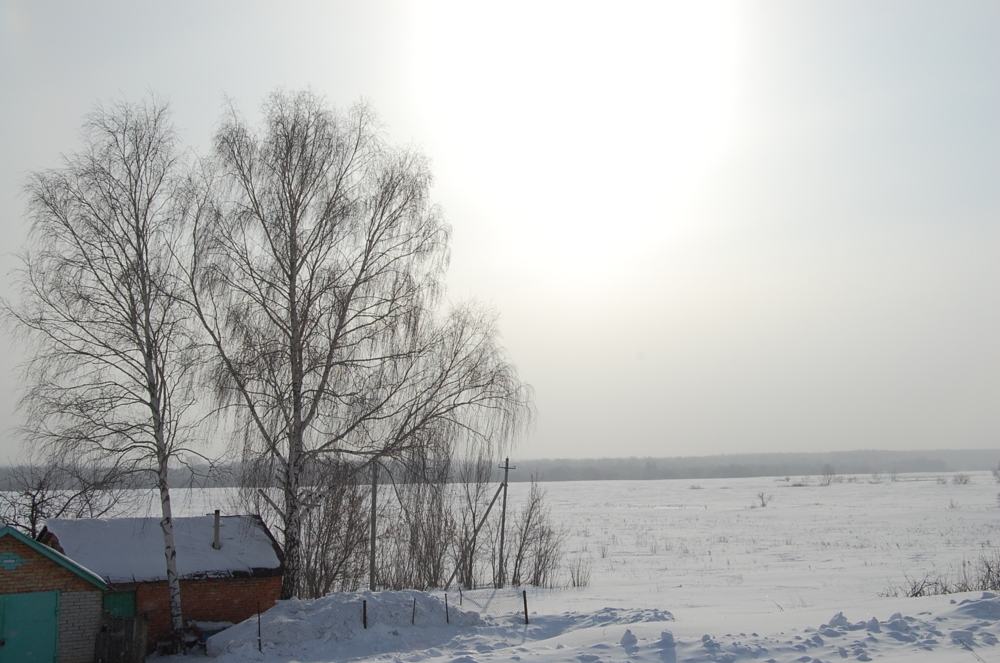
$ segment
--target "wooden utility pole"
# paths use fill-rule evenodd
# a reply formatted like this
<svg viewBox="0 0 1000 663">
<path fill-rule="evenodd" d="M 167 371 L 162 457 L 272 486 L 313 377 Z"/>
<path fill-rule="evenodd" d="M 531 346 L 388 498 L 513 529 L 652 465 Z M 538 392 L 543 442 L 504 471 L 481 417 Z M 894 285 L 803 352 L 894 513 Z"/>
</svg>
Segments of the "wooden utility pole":
<svg viewBox="0 0 1000 663">
<path fill-rule="evenodd" d="M 377 526 L 376 518 L 377 508 L 378 462 L 373 462 L 371 473 L 371 502 L 370 525 L 370 547 L 369 570 L 369 588 L 372 592 L 376 591 L 376 548 Z"/>
<path fill-rule="evenodd" d="M 505 459 L 504 464 L 499 466 L 504 472 L 504 480 L 502 485 L 503 493 L 500 530 L 500 536 L 498 560 L 499 568 L 497 578 L 498 578 L 497 587 L 502 589 L 505 584 L 504 547 L 505 533 L 505 520 L 507 497 L 508 475 L 511 469 L 517 468 L 509 465 L 509 457 Z"/>
</svg>

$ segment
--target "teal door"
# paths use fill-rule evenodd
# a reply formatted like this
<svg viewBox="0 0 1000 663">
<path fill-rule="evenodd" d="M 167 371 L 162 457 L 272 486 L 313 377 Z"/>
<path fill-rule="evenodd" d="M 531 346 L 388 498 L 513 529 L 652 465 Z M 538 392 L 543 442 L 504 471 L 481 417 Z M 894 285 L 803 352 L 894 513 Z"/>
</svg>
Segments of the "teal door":
<svg viewBox="0 0 1000 663">
<path fill-rule="evenodd" d="M 104 593 L 103 604 L 104 610 L 109 612 L 111 616 L 124 617 L 135 617 L 136 592 L 134 591 Z"/>
<path fill-rule="evenodd" d="M 0 663 L 55 663 L 57 659 L 58 621 L 59 592 L 34 592 L 29 593 L 0 595 Z"/>
</svg>

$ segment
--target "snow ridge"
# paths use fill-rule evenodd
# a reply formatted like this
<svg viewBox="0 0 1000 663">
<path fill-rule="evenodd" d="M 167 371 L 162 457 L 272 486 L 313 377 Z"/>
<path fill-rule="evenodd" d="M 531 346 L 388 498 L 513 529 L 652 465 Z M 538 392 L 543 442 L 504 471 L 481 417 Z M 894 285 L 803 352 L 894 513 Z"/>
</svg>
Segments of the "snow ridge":
<svg viewBox="0 0 1000 663">
<path fill-rule="evenodd" d="M 912 616 L 897 612 L 885 619 L 851 620 L 841 611 L 820 626 L 766 635 L 740 633 L 721 636 L 681 637 L 663 626 L 676 623 L 671 612 L 655 609 L 626 609 L 606 608 L 590 613 L 565 613 L 558 615 L 531 615 L 530 624 L 515 616 L 496 618 L 448 606 L 449 624 L 443 621 L 445 608 L 442 598 L 418 592 L 366 592 L 331 596 L 313 601 L 285 600 L 262 616 L 263 652 L 257 651 L 257 619 L 251 619 L 208 639 L 208 653 L 225 662 L 254 660 L 272 663 L 376 660 L 387 663 L 418 663 L 427 659 L 441 659 L 441 663 L 487 663 L 498 661 L 536 663 L 732 663 L 743 661 L 770 663 L 828 663 L 845 660 L 869 661 L 876 660 L 925 661 L 946 660 L 993 660 L 1000 652 L 1000 597 L 988 591 L 975 598 L 951 599 L 937 615 L 927 610 Z M 375 621 L 365 630 L 355 614 L 365 600 Z M 413 616 L 414 598 L 418 603 L 422 617 Z"/>
</svg>

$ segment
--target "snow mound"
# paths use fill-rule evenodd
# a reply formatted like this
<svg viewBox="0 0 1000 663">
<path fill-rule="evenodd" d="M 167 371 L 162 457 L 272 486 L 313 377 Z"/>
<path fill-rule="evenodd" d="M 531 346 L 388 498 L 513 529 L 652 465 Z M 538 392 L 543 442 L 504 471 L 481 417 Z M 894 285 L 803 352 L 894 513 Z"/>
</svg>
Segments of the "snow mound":
<svg viewBox="0 0 1000 663">
<path fill-rule="evenodd" d="M 292 599 L 278 602 L 276 606 L 261 614 L 259 622 L 256 616 L 210 637 L 206 643 L 206 654 L 216 657 L 228 652 L 238 653 L 253 658 L 259 658 L 258 646 L 266 652 L 278 650 L 312 649 L 325 643 L 344 643 L 356 641 L 356 647 L 349 648 L 354 655 L 385 650 L 386 636 L 391 640 L 428 641 L 427 637 L 412 635 L 401 637 L 401 632 L 434 630 L 443 632 L 431 640 L 449 639 L 457 628 L 479 625 L 481 621 L 479 614 L 446 604 L 443 598 L 416 591 L 388 592 L 370 592 L 332 595 L 314 600 Z"/>
<path fill-rule="evenodd" d="M 995 593 L 984 591 L 980 599 L 968 599 L 961 601 L 958 608 L 953 611 L 955 615 L 977 619 L 986 620 L 995 620 L 1000 619 L 1000 600 Z"/>
</svg>

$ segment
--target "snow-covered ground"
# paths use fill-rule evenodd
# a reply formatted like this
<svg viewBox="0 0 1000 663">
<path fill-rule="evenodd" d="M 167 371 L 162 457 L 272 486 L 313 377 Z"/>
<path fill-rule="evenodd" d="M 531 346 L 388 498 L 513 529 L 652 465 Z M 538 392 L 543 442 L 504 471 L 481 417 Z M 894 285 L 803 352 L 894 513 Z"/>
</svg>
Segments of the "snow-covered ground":
<svg viewBox="0 0 1000 663">
<path fill-rule="evenodd" d="M 427 627 L 381 626 L 341 639 L 316 626 L 309 615 L 330 614 L 330 602 L 360 601 L 359 596 L 331 597 L 323 604 L 280 605 L 273 616 L 279 623 L 260 655 L 252 645 L 237 647 L 216 660 L 314 661 L 369 660 L 416 662 L 428 658 L 461 663 L 499 661 L 599 663 L 617 661 L 811 661 L 862 660 L 951 661 L 1000 660 L 1000 598 L 981 593 L 911 599 L 879 597 L 891 584 L 955 569 L 1000 545 L 998 487 L 989 473 L 969 473 L 969 484 L 955 483 L 952 475 L 863 476 L 821 487 L 817 477 L 557 483 L 545 484 L 554 520 L 567 529 L 566 563 L 591 570 L 588 587 L 528 591 L 530 625 L 485 616 L 476 624 Z M 220 497 L 209 491 L 189 494 L 176 494 L 182 512 L 207 513 Z M 513 503 L 528 492 L 527 484 L 510 484 Z"/>
</svg>

